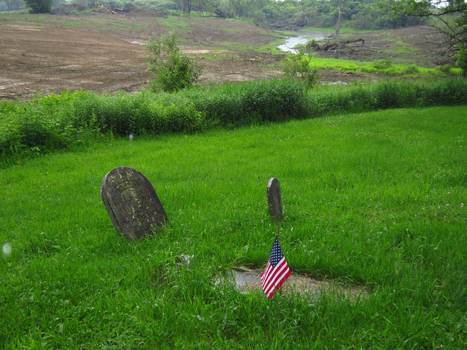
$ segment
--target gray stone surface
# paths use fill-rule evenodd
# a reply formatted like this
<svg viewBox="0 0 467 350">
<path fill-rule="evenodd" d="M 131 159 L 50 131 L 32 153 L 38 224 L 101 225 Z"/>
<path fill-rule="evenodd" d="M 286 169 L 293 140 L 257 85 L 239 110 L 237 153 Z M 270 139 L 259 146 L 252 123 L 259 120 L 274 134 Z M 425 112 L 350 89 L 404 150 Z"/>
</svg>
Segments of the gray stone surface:
<svg viewBox="0 0 467 350">
<path fill-rule="evenodd" d="M 119 233 L 131 240 L 137 239 L 147 234 L 152 234 L 156 228 L 161 226 L 168 221 L 167 215 L 153 187 L 143 174 L 131 168 L 125 167 L 118 167 L 107 173 L 103 179 L 101 186 L 101 196 L 107 210 L 112 221 Z"/>
<path fill-rule="evenodd" d="M 271 216 L 273 220 L 277 222 L 282 220 L 283 214 L 282 203 L 281 199 L 280 184 L 277 178 L 271 178 L 267 185 L 267 193 L 268 209 Z"/>
</svg>

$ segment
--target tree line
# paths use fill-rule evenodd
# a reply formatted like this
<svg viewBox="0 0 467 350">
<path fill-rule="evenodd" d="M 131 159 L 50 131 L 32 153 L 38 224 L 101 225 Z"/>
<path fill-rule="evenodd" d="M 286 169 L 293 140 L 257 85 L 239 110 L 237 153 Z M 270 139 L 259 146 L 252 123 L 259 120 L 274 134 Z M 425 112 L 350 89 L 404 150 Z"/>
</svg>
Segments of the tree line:
<svg viewBox="0 0 467 350">
<path fill-rule="evenodd" d="M 187 14 L 193 11 L 200 11 L 215 14 L 220 17 L 229 18 L 237 17 L 251 19 L 256 24 L 276 28 L 289 28 L 309 26 L 322 27 L 336 26 L 339 18 L 349 26 L 360 29 L 372 29 L 395 28 L 423 23 L 423 19 L 409 15 L 387 11 L 399 2 L 395 0 L 288 0 L 281 1 L 269 0 L 173 0 L 177 9 Z"/>
<path fill-rule="evenodd" d="M 172 10 L 177 10 L 188 15 L 194 11 L 225 18 L 242 18 L 250 20 L 258 25 L 273 28 L 287 28 L 291 29 L 305 26 L 326 27 L 334 26 L 342 21 L 345 25 L 359 29 L 372 29 L 395 28 L 423 23 L 423 18 L 390 11 L 387 8 L 394 7 L 400 1 L 394 0 L 285 0 L 281 1 L 271 0 L 99 0 L 72 0 L 71 3 L 90 7 L 95 7 L 97 3 L 111 8 L 128 9 L 146 6 L 168 12 Z M 0 0 L 0 10 L 16 10 L 24 7 L 23 2 L 35 13 L 43 13 L 50 12 L 53 6 L 69 3 L 64 0 Z"/>
</svg>

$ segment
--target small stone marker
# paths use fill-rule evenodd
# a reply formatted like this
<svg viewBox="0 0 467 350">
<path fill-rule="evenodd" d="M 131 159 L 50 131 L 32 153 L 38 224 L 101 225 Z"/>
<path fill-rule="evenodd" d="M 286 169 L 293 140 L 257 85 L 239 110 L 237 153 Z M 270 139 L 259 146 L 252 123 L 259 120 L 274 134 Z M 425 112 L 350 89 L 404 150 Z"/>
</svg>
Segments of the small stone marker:
<svg viewBox="0 0 467 350">
<path fill-rule="evenodd" d="M 106 208 L 113 223 L 120 234 L 131 240 L 137 239 L 146 234 L 152 234 L 153 228 L 161 226 L 168 221 L 167 215 L 154 189 L 151 184 L 144 175 L 134 169 L 126 167 L 118 167 L 107 173 L 103 179 L 101 186 L 101 196 Z"/>
<path fill-rule="evenodd" d="M 280 184 L 277 178 L 271 178 L 267 185 L 267 196 L 269 213 L 274 221 L 279 222 L 282 218 L 283 215 L 280 188 Z"/>
</svg>

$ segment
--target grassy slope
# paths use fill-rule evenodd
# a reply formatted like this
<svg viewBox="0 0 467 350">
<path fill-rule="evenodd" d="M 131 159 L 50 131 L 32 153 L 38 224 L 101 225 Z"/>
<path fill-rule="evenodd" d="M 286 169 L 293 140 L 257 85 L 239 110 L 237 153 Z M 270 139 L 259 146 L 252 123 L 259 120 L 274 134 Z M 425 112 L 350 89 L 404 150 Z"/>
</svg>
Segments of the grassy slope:
<svg viewBox="0 0 467 350">
<path fill-rule="evenodd" d="M 133 141 L 117 140 L 84 152 L 57 154 L 40 158 L 0 171 L 0 243 L 11 242 L 12 255 L 0 257 L 0 345 L 57 348 L 99 348 L 213 345 L 217 347 L 263 348 L 268 347 L 340 348 L 363 347 L 384 348 L 440 347 L 461 348 L 467 345 L 465 334 L 467 237 L 465 228 L 466 164 L 465 140 L 467 111 L 465 107 L 406 109 L 334 117 L 186 136 L 167 136 Z M 329 297 L 315 301 L 278 295 L 271 302 L 259 294 L 241 295 L 228 286 L 213 287 L 212 276 L 236 264 L 265 265 L 272 244 L 273 230 L 266 211 L 265 186 L 271 175 L 281 180 L 286 218 L 281 230 L 281 243 L 292 270 L 368 285 L 374 292 L 370 299 L 354 303 Z M 99 197 L 99 184 L 106 172 L 117 166 L 130 166 L 142 171 L 155 186 L 172 223 L 156 238 L 130 243 L 117 235 Z M 176 264 L 177 255 L 195 254 L 193 266 L 187 271 Z"/>
</svg>

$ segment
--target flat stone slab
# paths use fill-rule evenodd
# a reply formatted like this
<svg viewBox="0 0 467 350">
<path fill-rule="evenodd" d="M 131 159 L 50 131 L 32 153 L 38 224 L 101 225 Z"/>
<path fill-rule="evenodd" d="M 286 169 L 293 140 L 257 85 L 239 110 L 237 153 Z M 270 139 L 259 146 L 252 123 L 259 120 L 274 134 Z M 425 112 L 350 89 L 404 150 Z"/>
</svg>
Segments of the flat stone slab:
<svg viewBox="0 0 467 350">
<path fill-rule="evenodd" d="M 156 228 L 161 226 L 168 221 L 167 215 L 153 187 L 143 174 L 134 169 L 126 167 L 118 167 L 107 173 L 103 179 L 101 186 L 101 196 L 110 217 L 118 232 L 131 240 L 137 239 L 147 234 L 152 234 Z"/>
<path fill-rule="evenodd" d="M 354 299 L 359 298 L 367 298 L 369 295 L 368 291 L 362 286 L 343 286 L 331 280 L 322 280 L 314 279 L 310 277 L 294 273 L 293 272 L 280 289 L 281 292 L 287 294 L 297 293 L 301 295 L 307 295 L 315 298 L 322 294 L 331 294 L 342 295 L 348 298 Z M 242 293 L 248 293 L 258 291 L 262 292 L 261 281 L 260 276 L 263 270 L 255 269 L 243 269 L 241 270 L 232 270 L 232 280 L 235 284 L 235 288 Z"/>
</svg>

